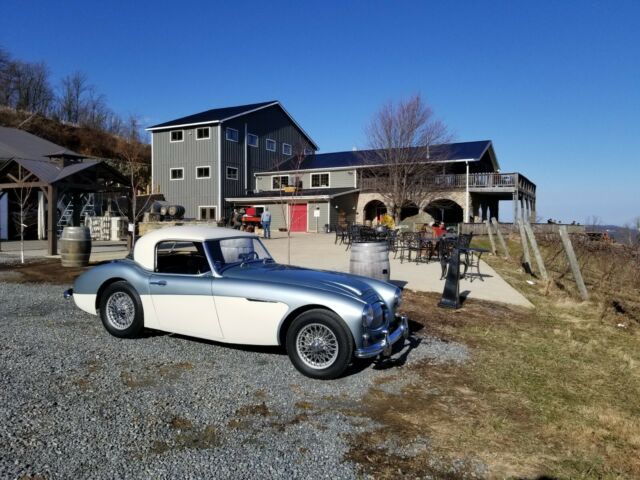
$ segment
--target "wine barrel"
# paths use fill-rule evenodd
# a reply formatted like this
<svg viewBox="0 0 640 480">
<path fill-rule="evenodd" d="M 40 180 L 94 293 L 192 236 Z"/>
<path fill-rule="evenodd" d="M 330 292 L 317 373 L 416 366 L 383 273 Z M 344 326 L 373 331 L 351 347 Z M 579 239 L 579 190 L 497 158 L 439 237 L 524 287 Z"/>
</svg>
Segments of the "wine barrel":
<svg viewBox="0 0 640 480">
<path fill-rule="evenodd" d="M 61 262 L 63 267 L 79 267 L 88 265 L 92 246 L 90 230 L 88 227 L 82 227 L 66 226 L 63 230 L 60 240 L 60 246 Z"/>
<path fill-rule="evenodd" d="M 385 281 L 389 281 L 390 275 L 389 251 L 387 242 L 382 241 L 378 242 L 371 242 L 353 243 L 351 246 L 350 273 Z"/>
<path fill-rule="evenodd" d="M 185 209 L 183 206 L 179 205 L 170 205 L 168 208 L 168 215 L 172 217 L 174 217 L 181 218 L 183 215 L 184 217 Z"/>
</svg>

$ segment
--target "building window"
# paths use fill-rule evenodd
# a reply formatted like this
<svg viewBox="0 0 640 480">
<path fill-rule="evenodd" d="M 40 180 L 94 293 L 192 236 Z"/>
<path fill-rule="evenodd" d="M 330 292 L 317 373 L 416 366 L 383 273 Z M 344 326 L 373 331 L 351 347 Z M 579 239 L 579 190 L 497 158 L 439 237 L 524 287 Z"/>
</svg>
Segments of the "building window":
<svg viewBox="0 0 640 480">
<path fill-rule="evenodd" d="M 171 168 L 170 171 L 170 180 L 183 180 L 184 178 L 184 169 L 182 168 Z"/>
<path fill-rule="evenodd" d="M 216 207 L 214 206 L 199 206 L 199 220 L 215 220 L 216 218 Z"/>
<path fill-rule="evenodd" d="M 285 155 L 291 155 L 292 153 L 292 148 L 290 144 L 283 143 L 282 146 L 282 153 Z"/>
<path fill-rule="evenodd" d="M 183 130 L 175 130 L 170 132 L 170 142 L 182 142 L 184 139 L 183 134 Z"/>
<path fill-rule="evenodd" d="M 208 166 L 198 166 L 200 167 L 196 167 L 196 178 L 199 179 L 203 179 L 210 178 L 210 167 Z"/>
<path fill-rule="evenodd" d="M 276 141 L 271 139 L 266 139 L 266 144 L 265 144 L 267 152 L 268 151 L 276 152 Z"/>
<path fill-rule="evenodd" d="M 202 127 L 196 129 L 196 139 L 198 140 L 209 139 L 210 137 L 210 127 Z"/>
<path fill-rule="evenodd" d="M 226 140 L 237 142 L 239 141 L 239 131 L 236 129 L 231 128 L 227 127 L 225 131 L 225 136 Z"/>
<path fill-rule="evenodd" d="M 309 148 L 305 148 L 304 151 L 304 155 L 311 155 L 315 152 L 313 150 Z"/>
<path fill-rule="evenodd" d="M 226 167 L 226 178 L 230 180 L 238 180 L 238 168 L 234 167 Z"/>
<path fill-rule="evenodd" d="M 285 176 L 273 176 L 272 179 L 272 189 L 274 190 L 278 190 L 284 187 L 289 185 L 289 179 L 288 175 L 283 175 Z"/>
<path fill-rule="evenodd" d="M 329 187 L 329 173 L 318 173 L 316 174 L 311 174 L 311 187 L 314 188 L 318 188 Z"/>
<path fill-rule="evenodd" d="M 258 147 L 259 145 L 259 139 L 257 135 L 251 134 L 249 133 L 247 136 L 247 144 L 250 146 L 254 147 Z"/>
</svg>

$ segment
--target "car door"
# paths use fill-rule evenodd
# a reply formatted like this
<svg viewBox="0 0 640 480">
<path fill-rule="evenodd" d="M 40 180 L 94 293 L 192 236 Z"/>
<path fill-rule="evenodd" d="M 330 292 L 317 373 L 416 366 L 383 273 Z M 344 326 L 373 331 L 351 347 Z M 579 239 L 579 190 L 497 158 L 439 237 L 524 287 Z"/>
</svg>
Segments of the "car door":
<svg viewBox="0 0 640 480">
<path fill-rule="evenodd" d="M 278 329 L 283 318 L 289 309 L 288 305 L 282 302 L 265 299 L 259 285 L 255 283 L 223 278 L 213 278 L 212 283 L 212 290 L 224 342 L 252 345 L 278 345 Z"/>
<path fill-rule="evenodd" d="M 156 254 L 156 272 L 149 277 L 149 290 L 158 323 L 162 330 L 201 338 L 217 340 L 221 339 L 222 335 L 212 293 L 212 285 L 213 277 L 210 271 L 200 272 L 197 263 L 203 261 L 198 255 L 199 249 L 191 242 L 181 242 L 178 247 L 172 246 L 168 253 L 164 254 L 167 242 L 157 245 Z"/>
</svg>

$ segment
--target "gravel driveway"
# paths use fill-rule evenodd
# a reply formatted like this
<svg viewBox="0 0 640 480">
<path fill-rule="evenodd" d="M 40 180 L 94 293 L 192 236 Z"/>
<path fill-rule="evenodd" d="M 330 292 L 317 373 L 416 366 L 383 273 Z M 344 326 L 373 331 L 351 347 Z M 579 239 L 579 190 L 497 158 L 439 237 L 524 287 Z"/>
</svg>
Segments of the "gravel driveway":
<svg viewBox="0 0 640 480">
<path fill-rule="evenodd" d="M 333 381 L 314 381 L 299 374 L 279 349 L 240 348 L 155 332 L 134 340 L 120 340 L 106 333 L 97 317 L 86 314 L 61 297 L 62 285 L 0 283 L 0 364 L 2 375 L 0 394 L 0 478 L 17 478 L 41 475 L 45 478 L 274 478 L 353 478 L 359 475 L 357 466 L 342 459 L 348 448 L 348 435 L 377 427 L 367 420 L 344 412 L 358 408 L 372 385 L 381 383 L 399 391 L 411 378 L 402 366 L 380 370 L 369 364 L 360 365 L 344 377 Z M 468 353 L 464 346 L 427 338 L 409 352 L 406 365 L 427 358 L 445 362 L 466 360 Z"/>
</svg>

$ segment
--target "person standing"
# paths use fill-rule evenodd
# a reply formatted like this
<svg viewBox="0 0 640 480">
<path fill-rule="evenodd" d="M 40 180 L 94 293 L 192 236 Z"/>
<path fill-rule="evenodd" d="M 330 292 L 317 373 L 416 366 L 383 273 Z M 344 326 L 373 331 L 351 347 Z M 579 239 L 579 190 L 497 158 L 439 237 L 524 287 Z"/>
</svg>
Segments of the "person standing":
<svg viewBox="0 0 640 480">
<path fill-rule="evenodd" d="M 265 207 L 265 209 L 262 214 L 261 217 L 261 222 L 264 232 L 264 238 L 271 238 L 270 232 L 271 214 L 269 211 L 268 207 Z"/>
</svg>

